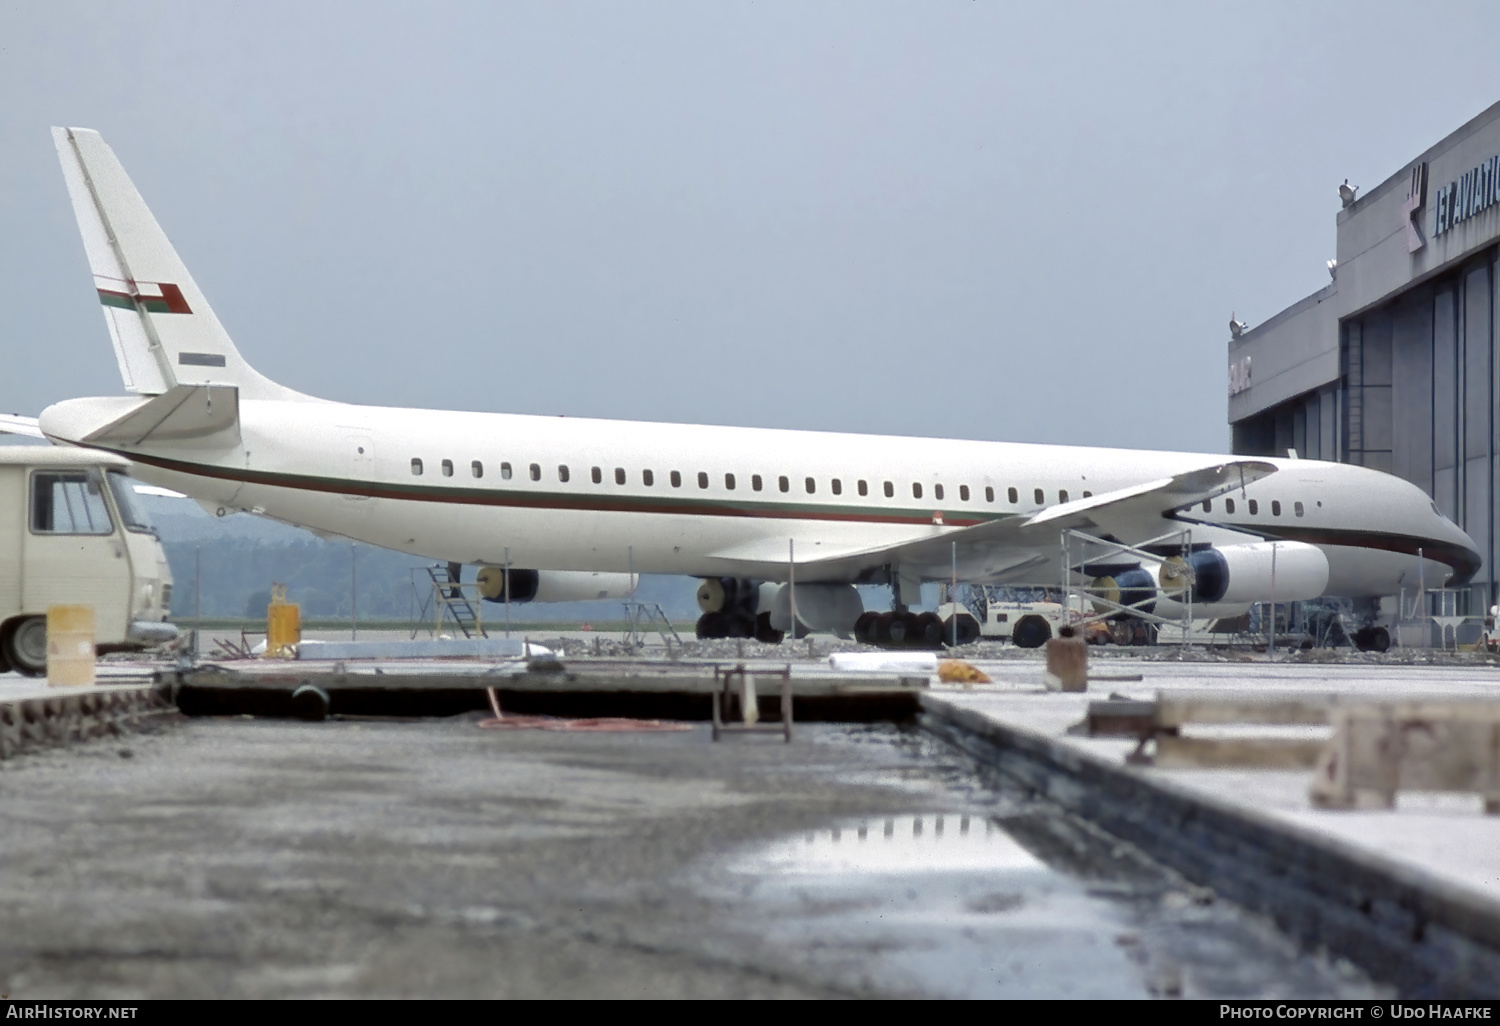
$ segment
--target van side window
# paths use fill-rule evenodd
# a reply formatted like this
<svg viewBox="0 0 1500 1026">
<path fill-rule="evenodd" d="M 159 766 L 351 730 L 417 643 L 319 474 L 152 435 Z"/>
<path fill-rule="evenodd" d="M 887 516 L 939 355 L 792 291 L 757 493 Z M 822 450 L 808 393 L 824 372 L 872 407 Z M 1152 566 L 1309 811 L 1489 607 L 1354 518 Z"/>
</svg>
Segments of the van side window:
<svg viewBox="0 0 1500 1026">
<path fill-rule="evenodd" d="M 414 476 L 419 476 L 423 474 L 423 462 L 421 458 L 412 458 L 410 462 L 411 472 Z"/>
<path fill-rule="evenodd" d="M 60 472 L 39 472 L 32 474 L 31 517 L 31 530 L 38 533 L 88 535 L 106 535 L 112 533 L 113 525 L 102 492 L 102 484 L 95 475 L 84 471 Z"/>
</svg>

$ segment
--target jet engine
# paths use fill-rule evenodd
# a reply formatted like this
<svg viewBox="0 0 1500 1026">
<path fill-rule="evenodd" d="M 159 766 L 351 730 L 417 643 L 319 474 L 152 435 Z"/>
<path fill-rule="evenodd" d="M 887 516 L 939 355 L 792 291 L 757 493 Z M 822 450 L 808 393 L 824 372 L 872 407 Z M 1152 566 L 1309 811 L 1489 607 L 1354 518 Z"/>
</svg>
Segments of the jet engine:
<svg viewBox="0 0 1500 1026">
<path fill-rule="evenodd" d="M 1297 542 L 1259 542 L 1205 549 L 1132 568 L 1093 581 L 1093 587 L 1101 597 L 1172 620 L 1184 615 L 1189 600 L 1193 616 L 1210 617 L 1236 616 L 1255 603 L 1275 600 L 1279 602 L 1302 601 L 1320 596 L 1328 584 L 1329 568 L 1325 554 L 1315 546 Z M 1094 604 L 1100 613 L 1110 608 L 1102 602 Z"/>
<path fill-rule="evenodd" d="M 849 584 L 797 584 L 795 588 L 797 620 L 813 631 L 830 631 L 842 637 L 849 637 L 855 623 L 864 611 L 863 602 L 856 587 Z M 770 625 L 777 630 L 785 631 L 791 626 L 791 586 L 783 585 L 777 588 L 770 612 Z"/>
<path fill-rule="evenodd" d="M 479 593 L 485 600 L 502 603 L 508 601 L 512 603 L 549 602 L 628 598 L 632 589 L 632 579 L 630 574 L 574 571 L 545 571 L 511 568 L 508 574 L 502 567 L 484 566 L 478 570 L 477 579 Z"/>
</svg>

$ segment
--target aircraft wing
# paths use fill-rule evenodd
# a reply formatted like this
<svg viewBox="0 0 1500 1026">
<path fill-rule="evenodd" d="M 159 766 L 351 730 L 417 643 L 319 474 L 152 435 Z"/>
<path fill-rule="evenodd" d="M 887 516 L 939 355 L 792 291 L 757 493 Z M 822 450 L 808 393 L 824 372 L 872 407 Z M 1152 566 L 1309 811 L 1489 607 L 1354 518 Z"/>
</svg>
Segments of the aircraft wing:
<svg viewBox="0 0 1500 1026">
<path fill-rule="evenodd" d="M 39 427 L 37 418 L 11 414 L 0 414 L 0 434 L 11 434 L 41 439 L 45 438 Z"/>
<path fill-rule="evenodd" d="M 933 536 L 875 549 L 796 561 L 799 581 L 854 580 L 889 563 L 927 579 L 946 579 L 952 571 L 956 544 L 958 579 L 968 582 L 997 582 L 1034 576 L 1036 571 L 1054 565 L 1059 558 L 1060 532 L 1071 528 L 1129 543 L 1140 543 L 1169 532 L 1174 512 L 1235 490 L 1275 472 L 1274 464 L 1253 460 L 1230 460 L 1154 481 L 1050 507 L 1030 516 L 1019 515 L 955 531 L 934 530 Z"/>
</svg>

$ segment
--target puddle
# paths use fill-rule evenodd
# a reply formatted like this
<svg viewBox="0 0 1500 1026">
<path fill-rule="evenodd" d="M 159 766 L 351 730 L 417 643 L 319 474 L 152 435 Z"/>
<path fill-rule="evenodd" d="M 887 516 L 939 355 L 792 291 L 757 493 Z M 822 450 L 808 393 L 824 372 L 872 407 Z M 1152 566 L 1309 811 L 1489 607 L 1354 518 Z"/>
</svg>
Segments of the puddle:
<svg viewBox="0 0 1500 1026">
<path fill-rule="evenodd" d="M 777 843 L 734 866 L 737 871 L 792 874 L 901 874 L 1019 869 L 1044 870 L 1044 865 L 990 818 L 965 814 L 937 813 L 859 820 Z"/>
</svg>

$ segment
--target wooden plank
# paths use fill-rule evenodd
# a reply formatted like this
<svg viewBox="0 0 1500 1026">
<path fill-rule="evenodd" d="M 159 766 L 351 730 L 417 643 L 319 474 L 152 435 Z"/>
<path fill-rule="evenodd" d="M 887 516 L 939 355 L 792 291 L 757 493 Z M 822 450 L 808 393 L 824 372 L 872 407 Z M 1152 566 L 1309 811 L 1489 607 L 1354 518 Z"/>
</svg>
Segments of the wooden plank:
<svg viewBox="0 0 1500 1026">
<path fill-rule="evenodd" d="M 1156 749 L 1154 763 L 1158 768 L 1247 768 L 1299 770 L 1313 768 L 1325 747 L 1325 742 L 1318 740 L 1267 738 L 1204 738 L 1175 735 L 1158 735 L 1155 740 Z"/>
</svg>

